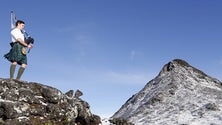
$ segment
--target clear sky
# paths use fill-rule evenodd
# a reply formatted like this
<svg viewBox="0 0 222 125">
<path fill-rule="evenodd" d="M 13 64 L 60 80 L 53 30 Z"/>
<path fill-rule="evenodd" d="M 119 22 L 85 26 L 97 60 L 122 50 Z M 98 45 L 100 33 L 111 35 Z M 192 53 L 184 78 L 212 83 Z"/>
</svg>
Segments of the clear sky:
<svg viewBox="0 0 222 125">
<path fill-rule="evenodd" d="M 111 116 L 134 94 L 140 90 L 152 79 L 157 76 L 163 65 L 176 58 L 182 59 L 211 76 L 216 78 L 222 81 L 222 57 L 221 53 L 222 41 L 222 0 L 38 0 L 34 1 L 28 0 L 0 0 L 0 20 L 1 24 L 0 33 L 0 53 L 2 56 L 0 63 L 0 77 L 5 78 L 9 78 L 9 69 L 10 63 L 2 57 L 9 51 L 10 33 L 10 11 L 13 10 L 17 18 L 25 21 L 26 25 L 25 30 L 36 39 L 34 47 L 28 55 L 28 66 L 23 75 L 22 80 L 40 83 L 54 87 L 60 90 L 64 93 L 70 90 L 81 90 L 84 94 L 81 98 L 90 104 L 92 113 L 105 117 Z"/>
</svg>

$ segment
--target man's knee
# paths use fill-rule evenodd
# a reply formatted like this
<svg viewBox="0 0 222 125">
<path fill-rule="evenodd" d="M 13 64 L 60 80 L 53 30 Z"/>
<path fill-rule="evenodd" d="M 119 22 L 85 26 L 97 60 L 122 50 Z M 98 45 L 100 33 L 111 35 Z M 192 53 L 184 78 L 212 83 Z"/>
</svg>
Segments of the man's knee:
<svg viewBox="0 0 222 125">
<path fill-rule="evenodd" d="M 26 68 L 27 65 L 26 64 L 22 64 L 21 67 Z"/>
<path fill-rule="evenodd" d="M 17 62 L 12 62 L 13 65 L 17 65 Z"/>
</svg>

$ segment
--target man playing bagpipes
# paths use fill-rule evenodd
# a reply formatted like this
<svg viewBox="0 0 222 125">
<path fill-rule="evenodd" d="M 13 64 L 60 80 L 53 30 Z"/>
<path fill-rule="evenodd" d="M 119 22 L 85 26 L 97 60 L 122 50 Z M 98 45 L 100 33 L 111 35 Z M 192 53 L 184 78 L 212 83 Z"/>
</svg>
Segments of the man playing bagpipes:
<svg viewBox="0 0 222 125">
<path fill-rule="evenodd" d="M 11 22 L 13 18 L 15 22 L 15 19 L 16 21 L 15 26 L 15 28 L 11 27 L 12 28 L 11 32 L 12 42 L 10 43 L 11 47 L 10 51 L 6 54 L 4 56 L 7 60 L 11 62 L 10 71 L 10 79 L 13 79 L 15 70 L 17 64 L 21 66 L 20 67 L 18 71 L 16 79 L 19 81 L 27 65 L 27 55 L 26 48 L 29 48 L 29 51 L 32 47 L 33 48 L 34 39 L 29 36 L 27 40 L 24 33 L 28 34 L 24 31 L 25 23 L 25 22 L 21 20 L 16 20 L 15 18 L 15 16 L 12 11 L 11 14 Z M 12 21 L 11 23 L 13 24 Z"/>
</svg>

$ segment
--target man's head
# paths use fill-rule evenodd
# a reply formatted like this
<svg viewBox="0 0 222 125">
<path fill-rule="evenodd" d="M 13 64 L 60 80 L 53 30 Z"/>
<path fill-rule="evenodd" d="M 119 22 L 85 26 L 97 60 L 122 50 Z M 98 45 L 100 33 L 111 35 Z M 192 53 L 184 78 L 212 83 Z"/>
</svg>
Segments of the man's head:
<svg viewBox="0 0 222 125">
<path fill-rule="evenodd" d="M 25 24 L 25 22 L 21 20 L 17 20 L 16 23 L 16 27 L 22 30 L 24 28 Z"/>
</svg>

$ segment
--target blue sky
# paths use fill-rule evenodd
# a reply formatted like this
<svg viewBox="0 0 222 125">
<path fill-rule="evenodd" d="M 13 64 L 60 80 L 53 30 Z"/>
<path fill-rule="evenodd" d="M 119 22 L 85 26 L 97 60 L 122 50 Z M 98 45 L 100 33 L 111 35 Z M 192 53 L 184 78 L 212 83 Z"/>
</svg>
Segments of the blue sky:
<svg viewBox="0 0 222 125">
<path fill-rule="evenodd" d="M 40 83 L 54 87 L 60 90 L 64 93 L 70 90 L 80 90 L 85 94 L 81 97 L 90 104 L 92 112 L 103 117 L 107 117 L 112 115 L 134 94 L 143 88 L 147 82 L 157 76 L 163 65 L 176 58 L 184 59 L 193 66 L 222 81 L 222 58 L 220 50 L 222 45 L 222 0 L 118 0 L 42 0 L 34 1 L 26 0 L 12 1 L 0 0 L 0 20 L 1 24 L 0 37 L 2 61 L 0 61 L 0 77 L 5 78 L 9 78 L 9 69 L 10 63 L 3 58 L 3 55 L 9 51 L 10 33 L 10 11 L 14 10 L 17 18 L 26 21 L 26 31 L 35 38 L 35 44 L 33 49 L 28 56 L 28 66 L 22 77 L 23 80 Z"/>
</svg>

